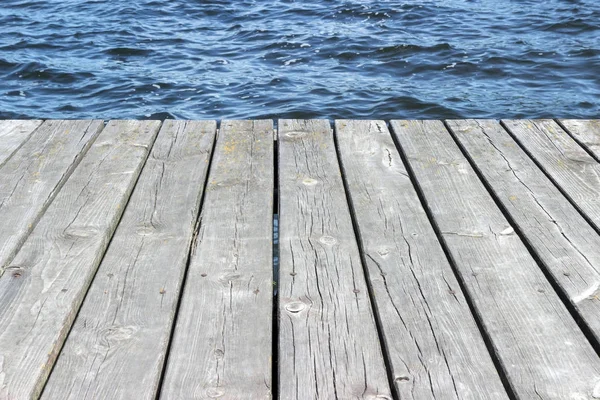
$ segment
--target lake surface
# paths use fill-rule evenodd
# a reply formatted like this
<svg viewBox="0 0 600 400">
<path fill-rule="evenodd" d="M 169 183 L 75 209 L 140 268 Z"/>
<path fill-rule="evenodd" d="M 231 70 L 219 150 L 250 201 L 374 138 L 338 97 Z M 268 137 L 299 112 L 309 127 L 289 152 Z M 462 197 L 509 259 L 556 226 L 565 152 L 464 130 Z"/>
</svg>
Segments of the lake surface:
<svg viewBox="0 0 600 400">
<path fill-rule="evenodd" d="M 0 7 L 0 118 L 177 118 L 182 119 L 279 118 L 440 118 L 561 117 L 600 118 L 600 2 L 596 0 L 555 0 L 325 1 L 236 1 L 56 0 L 34 1 L 1 0 Z"/>
</svg>

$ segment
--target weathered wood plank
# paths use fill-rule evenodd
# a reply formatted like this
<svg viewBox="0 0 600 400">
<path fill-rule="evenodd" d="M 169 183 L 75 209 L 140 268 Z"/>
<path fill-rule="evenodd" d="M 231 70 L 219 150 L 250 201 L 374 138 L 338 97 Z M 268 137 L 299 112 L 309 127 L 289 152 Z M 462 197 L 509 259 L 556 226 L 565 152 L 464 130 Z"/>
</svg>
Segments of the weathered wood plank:
<svg viewBox="0 0 600 400">
<path fill-rule="evenodd" d="M 250 399 L 270 399 L 272 395 L 271 376 L 273 274 L 272 269 L 272 224 L 274 175 L 273 132 L 272 121 L 223 121 L 214 154 L 202 212 L 200 228 L 190 264 L 177 321 L 161 394 L 162 399 L 207 398 Z"/>
<path fill-rule="evenodd" d="M 65 184 L 3 275 L 0 279 L 0 370 L 0 398 L 16 399 L 37 397 L 41 391 L 119 220 L 160 125 L 157 121 L 124 121 L 109 123 Z"/>
<path fill-rule="evenodd" d="M 48 399 L 155 399 L 157 392 L 193 234 L 216 131 L 216 121 L 201 122 L 165 121 L 125 211 L 42 395 Z"/>
<path fill-rule="evenodd" d="M 487 121 L 462 120 L 448 122 L 452 132 L 473 161 L 497 199 L 504 207 L 556 281 L 571 304 L 579 313 L 598 341 L 600 341 L 600 302 L 597 297 L 600 286 L 600 237 L 556 187 L 517 144 L 497 121 Z"/>
<path fill-rule="evenodd" d="M 587 216 L 596 229 L 600 232 L 600 163 L 593 159 L 588 153 L 553 120 L 507 120 L 502 122 L 515 139 L 526 149 L 529 154 L 566 194 L 581 212 Z"/>
<path fill-rule="evenodd" d="M 563 119 L 558 121 L 564 129 L 566 129 L 579 144 L 584 147 L 595 156 L 597 161 L 600 160 L 600 120 L 567 120 Z"/>
<path fill-rule="evenodd" d="M 280 238 L 280 298 L 279 375 L 280 397 L 284 399 L 320 398 L 324 399 L 391 398 L 390 390 L 372 309 L 333 141 L 333 135 L 327 120 L 280 120 L 279 124 Z"/>
<path fill-rule="evenodd" d="M 25 142 L 35 130 L 44 122 L 40 120 L 4 120 L 0 122 L 0 169 L 4 164 Z"/>
<path fill-rule="evenodd" d="M 103 127 L 103 121 L 48 121 L 43 123 L 22 146 L 0 169 L 0 240 L 0 277 L 6 265 L 10 262 L 50 203 L 78 164 Z"/>
<path fill-rule="evenodd" d="M 460 273 L 468 295 L 471 299 L 516 395 L 524 399 L 587 399 L 600 396 L 600 360 L 518 236 L 500 211 L 441 121 L 392 121 L 392 127 L 414 173 L 447 248 Z"/>
<path fill-rule="evenodd" d="M 508 399 L 506 392 L 455 276 L 417 195 L 384 121 L 344 121 L 336 121 L 336 131 L 343 174 L 347 182 L 376 304 L 397 391 L 401 399 L 449 398 L 470 399 Z"/>
</svg>

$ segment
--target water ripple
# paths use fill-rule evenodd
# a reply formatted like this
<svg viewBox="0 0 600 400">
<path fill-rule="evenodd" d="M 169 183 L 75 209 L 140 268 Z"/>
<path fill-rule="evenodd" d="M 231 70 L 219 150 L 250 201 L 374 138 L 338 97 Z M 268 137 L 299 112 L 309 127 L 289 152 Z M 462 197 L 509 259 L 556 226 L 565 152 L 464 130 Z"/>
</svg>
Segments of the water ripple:
<svg viewBox="0 0 600 400">
<path fill-rule="evenodd" d="M 224 1 L 89 0 L 37 1 L 29 0 L 4 0 L 0 9 L 0 118 L 189 118 L 370 118 L 553 117 L 600 118 L 600 3 L 594 0 L 521 0 L 417 0 L 409 2 L 391 0 L 289 1 L 260 2 L 255 0 Z"/>
</svg>

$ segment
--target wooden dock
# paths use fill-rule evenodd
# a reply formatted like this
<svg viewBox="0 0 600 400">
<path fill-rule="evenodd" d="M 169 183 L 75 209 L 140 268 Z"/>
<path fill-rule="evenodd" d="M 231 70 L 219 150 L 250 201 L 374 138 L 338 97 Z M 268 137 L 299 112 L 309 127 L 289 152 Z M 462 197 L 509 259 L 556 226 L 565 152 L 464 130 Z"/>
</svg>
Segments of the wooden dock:
<svg viewBox="0 0 600 400">
<path fill-rule="evenodd" d="M 339 121 L 313 120 L 205 121 L 0 121 L 0 399 L 552 399 L 571 400 L 600 399 L 600 121 L 568 120 Z"/>
</svg>

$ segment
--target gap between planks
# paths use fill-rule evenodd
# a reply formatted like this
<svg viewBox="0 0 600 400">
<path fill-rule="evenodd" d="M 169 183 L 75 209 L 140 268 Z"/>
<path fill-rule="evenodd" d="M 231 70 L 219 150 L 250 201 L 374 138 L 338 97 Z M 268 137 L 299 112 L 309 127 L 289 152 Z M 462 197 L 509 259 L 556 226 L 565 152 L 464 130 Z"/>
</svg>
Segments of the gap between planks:
<svg viewBox="0 0 600 400">
<path fill-rule="evenodd" d="M 98 270 L 44 391 L 43 398 L 70 398 L 77 399 L 86 397 L 120 399 L 154 399 L 157 393 L 170 340 L 172 327 L 198 214 L 214 138 L 216 126 L 214 122 L 166 121 L 163 125 Z"/>
<path fill-rule="evenodd" d="M 447 247 L 465 282 L 465 286 L 488 333 L 513 389 L 519 397 L 567 398 L 599 395 L 600 361 L 587 340 L 582 334 L 527 249 L 516 235 L 462 154 L 441 121 L 391 121 L 401 150 L 427 201 L 428 209 L 440 231 L 442 244 Z M 558 381 L 554 378 L 559 370 L 564 378 Z M 569 348 L 564 347 L 564 339 L 569 343 Z M 552 331 L 548 331 L 548 324 L 552 326 Z"/>
<path fill-rule="evenodd" d="M 275 191 L 277 187 L 277 181 L 275 181 L 275 187 L 274 185 L 275 190 L 274 188 Z M 273 138 L 276 139 L 276 136 Z M 277 147 L 277 146 L 278 145 L 274 146 Z"/>
</svg>

